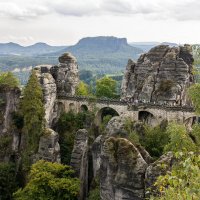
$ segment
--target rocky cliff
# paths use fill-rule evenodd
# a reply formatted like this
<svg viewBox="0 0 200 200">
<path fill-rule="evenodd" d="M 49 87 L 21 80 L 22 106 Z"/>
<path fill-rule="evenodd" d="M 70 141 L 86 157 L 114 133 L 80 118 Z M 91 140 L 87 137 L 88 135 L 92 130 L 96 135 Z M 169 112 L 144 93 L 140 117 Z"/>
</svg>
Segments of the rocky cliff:
<svg viewBox="0 0 200 200">
<path fill-rule="evenodd" d="M 194 78 L 192 72 L 192 64 L 193 62 L 192 49 L 190 45 L 186 45 L 178 47 L 170 47 L 167 45 L 161 45 L 153 48 L 147 53 L 141 55 L 137 62 L 129 60 L 127 65 L 122 84 L 121 89 L 122 94 L 121 95 L 122 99 L 136 101 L 153 102 L 161 104 L 165 103 L 171 105 L 184 105 L 189 102 L 186 93 L 187 88 L 194 82 Z"/>
<path fill-rule="evenodd" d="M 19 99 L 21 92 L 19 88 L 7 89 L 9 88 L 5 89 L 0 89 L 0 161 L 7 161 L 9 160 L 11 155 L 15 153 L 18 149 L 19 141 L 19 134 L 15 128 L 14 129 L 13 120 L 13 113 L 17 110 L 18 102 L 19 104 Z"/>
<path fill-rule="evenodd" d="M 63 55 L 59 57 L 59 61 L 60 63 L 58 65 L 54 66 L 50 69 L 50 71 L 55 80 L 57 88 L 57 92 L 58 94 L 63 93 L 70 95 L 74 95 L 75 93 L 76 86 L 77 86 L 79 82 L 78 69 L 77 61 L 75 57 L 70 53 L 64 53 Z"/>
<path fill-rule="evenodd" d="M 59 57 L 59 64 L 55 66 L 45 65 L 38 66 L 34 68 L 35 71 L 42 88 L 43 92 L 44 101 L 46 128 L 46 135 L 40 138 L 38 154 L 35 156 L 37 161 L 39 159 L 44 159 L 50 161 L 56 162 L 60 162 L 60 147 L 58 142 L 58 138 L 59 138 L 57 133 L 51 129 L 54 125 L 56 121 L 59 116 L 59 112 L 57 102 L 57 95 L 62 94 L 74 95 L 76 87 L 79 81 L 78 70 L 77 62 L 75 57 L 69 53 L 66 53 Z"/>
</svg>

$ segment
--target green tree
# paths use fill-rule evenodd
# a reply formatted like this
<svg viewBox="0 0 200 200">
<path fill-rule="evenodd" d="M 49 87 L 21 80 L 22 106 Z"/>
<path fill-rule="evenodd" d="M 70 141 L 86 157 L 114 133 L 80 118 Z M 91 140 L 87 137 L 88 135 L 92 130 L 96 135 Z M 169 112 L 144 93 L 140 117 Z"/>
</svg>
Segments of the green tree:
<svg viewBox="0 0 200 200">
<path fill-rule="evenodd" d="M 79 180 L 75 178 L 72 178 L 73 172 L 69 166 L 60 164 L 58 163 L 53 163 L 42 160 L 41 160 L 36 163 L 32 165 L 27 185 L 22 189 L 20 189 L 15 193 L 14 194 L 14 198 L 17 200 L 73 200 L 77 199 L 77 197 L 79 190 Z"/>
<path fill-rule="evenodd" d="M 12 193 L 16 191 L 17 187 L 16 177 L 15 166 L 13 163 L 0 163 L 0 199 L 3 200 L 8 200 L 12 199 Z"/>
<path fill-rule="evenodd" d="M 83 96 L 88 96 L 89 94 L 89 86 L 85 83 L 82 81 L 80 81 L 76 89 L 76 95 Z"/>
<path fill-rule="evenodd" d="M 161 194 L 157 197 L 152 197 L 149 199 L 154 200 L 175 200 L 173 199 L 182 200 L 199 200 L 200 194 L 200 155 L 196 154 L 192 152 L 186 153 L 182 153 L 180 152 L 175 154 L 178 161 L 173 167 L 171 172 L 168 172 L 166 175 L 158 177 L 157 181 L 155 185 L 160 193 Z"/>
<path fill-rule="evenodd" d="M 96 86 L 96 96 L 99 97 L 116 98 L 117 96 L 116 88 L 117 84 L 117 82 L 111 78 L 106 76 L 104 76 L 104 77 L 98 80 L 97 79 Z"/>
<path fill-rule="evenodd" d="M 200 113 L 200 85 L 199 83 L 195 83 L 197 84 L 194 84 L 189 88 L 188 93 L 192 101 L 195 108 L 195 110 L 199 115 Z"/>
<path fill-rule="evenodd" d="M 10 88 L 14 88 L 19 87 L 19 81 L 14 75 L 12 72 L 4 72 L 6 73 L 1 73 L 0 76 L 0 88 L 5 88 L 3 89 L 7 88 L 5 89 Z"/>
<path fill-rule="evenodd" d="M 175 152 L 180 151 L 195 151 L 197 147 L 190 137 L 184 125 L 182 124 L 180 124 L 170 123 L 167 128 L 167 129 L 166 133 L 168 134 L 170 139 L 169 143 L 165 146 L 165 151 L 171 151 Z"/>
<path fill-rule="evenodd" d="M 42 134 L 44 130 L 44 115 L 43 96 L 42 89 L 39 82 L 35 72 L 33 71 L 26 86 L 24 90 L 22 102 L 21 103 L 21 107 L 20 112 L 22 113 L 23 119 L 23 129 L 22 131 L 24 136 L 23 136 L 25 140 L 24 147 L 25 150 L 23 151 L 24 163 L 28 168 L 30 164 L 30 157 L 33 153 L 37 151 L 40 137 Z"/>
</svg>

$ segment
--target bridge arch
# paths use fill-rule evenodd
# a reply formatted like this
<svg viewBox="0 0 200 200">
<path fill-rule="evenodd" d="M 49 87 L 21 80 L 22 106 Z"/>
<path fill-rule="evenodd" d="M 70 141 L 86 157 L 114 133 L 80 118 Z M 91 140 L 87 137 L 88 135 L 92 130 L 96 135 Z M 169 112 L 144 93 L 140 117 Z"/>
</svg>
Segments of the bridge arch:
<svg viewBox="0 0 200 200">
<path fill-rule="evenodd" d="M 196 123 L 200 123 L 200 117 L 199 117 L 195 115 L 187 117 L 184 121 L 185 126 L 190 128 Z"/>
<path fill-rule="evenodd" d="M 73 103 L 69 103 L 69 111 L 75 112 L 76 108 L 75 104 Z"/>
<path fill-rule="evenodd" d="M 84 104 L 83 103 L 80 107 L 80 111 L 83 112 L 88 111 L 88 106 Z"/>
<path fill-rule="evenodd" d="M 149 125 L 156 126 L 158 123 L 158 121 L 154 115 L 150 112 L 145 110 L 142 110 L 138 112 L 138 120 L 143 122 Z"/>
<path fill-rule="evenodd" d="M 108 115 L 111 115 L 112 117 L 121 115 L 113 108 L 111 107 L 104 107 L 102 108 L 101 109 L 97 111 L 95 119 L 96 124 L 99 125 L 102 123 L 104 117 Z"/>
</svg>

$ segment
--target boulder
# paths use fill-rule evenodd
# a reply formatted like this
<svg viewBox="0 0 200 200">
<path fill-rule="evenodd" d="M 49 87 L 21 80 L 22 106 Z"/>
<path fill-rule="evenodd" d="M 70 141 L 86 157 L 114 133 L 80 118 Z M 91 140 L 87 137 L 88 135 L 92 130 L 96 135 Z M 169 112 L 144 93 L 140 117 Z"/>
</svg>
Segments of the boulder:
<svg viewBox="0 0 200 200">
<path fill-rule="evenodd" d="M 100 173 L 100 191 L 101 199 L 106 200 L 120 200 L 124 199 L 135 200 L 140 200 L 144 199 L 145 190 L 144 181 L 144 177 L 147 166 L 147 164 L 137 149 L 131 142 L 124 138 L 119 138 L 111 137 L 106 139 L 103 146 L 101 157 L 102 161 L 101 160 Z"/>
<path fill-rule="evenodd" d="M 146 191 L 153 191 L 153 190 L 156 191 L 154 184 L 159 176 L 164 175 L 169 171 L 171 171 L 171 168 L 175 160 L 172 152 L 169 152 L 163 155 L 157 160 L 153 163 L 149 165 L 146 171 L 145 176 L 145 185 Z M 148 198 L 151 193 L 151 192 L 146 195 Z"/>
</svg>

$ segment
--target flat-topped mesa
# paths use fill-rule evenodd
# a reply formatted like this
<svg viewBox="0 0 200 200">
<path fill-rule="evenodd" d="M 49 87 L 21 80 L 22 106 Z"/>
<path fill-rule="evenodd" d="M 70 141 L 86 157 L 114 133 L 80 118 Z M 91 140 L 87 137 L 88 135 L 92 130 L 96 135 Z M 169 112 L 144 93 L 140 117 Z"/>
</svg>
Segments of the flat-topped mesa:
<svg viewBox="0 0 200 200">
<path fill-rule="evenodd" d="M 190 45 L 186 45 L 178 47 L 170 47 L 167 45 L 160 45 L 151 49 L 149 52 L 142 55 L 140 57 L 136 63 L 129 59 L 126 69 L 122 83 L 121 90 L 122 91 L 121 98 L 133 102 L 152 102 L 158 104 L 165 104 L 181 106 L 190 104 L 187 95 L 187 90 L 190 85 L 194 83 L 194 77 L 192 73 L 192 64 L 194 60 L 192 54 L 192 49 Z"/>
</svg>

